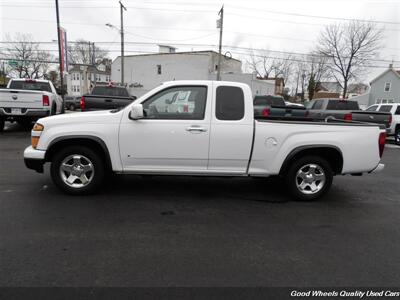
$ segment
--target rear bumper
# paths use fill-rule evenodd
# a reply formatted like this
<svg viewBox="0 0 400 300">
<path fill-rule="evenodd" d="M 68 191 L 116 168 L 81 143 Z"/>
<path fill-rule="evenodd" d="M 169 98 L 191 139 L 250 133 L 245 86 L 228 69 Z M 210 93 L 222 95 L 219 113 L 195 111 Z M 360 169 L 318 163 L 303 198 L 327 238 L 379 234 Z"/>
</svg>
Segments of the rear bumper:
<svg viewBox="0 0 400 300">
<path fill-rule="evenodd" d="M 49 116 L 50 114 L 50 108 L 46 110 L 44 109 L 39 109 L 21 108 L 21 114 L 12 114 L 11 112 L 11 108 L 0 108 L 0 117 L 7 119 L 15 119 L 19 118 L 30 117 L 34 118 L 35 117 L 39 118 Z"/>
<path fill-rule="evenodd" d="M 24 154 L 24 161 L 27 168 L 34 170 L 40 173 L 43 173 L 43 166 L 45 162 L 45 151 L 41 150 L 37 150 L 35 149 L 31 146 L 30 146 L 25 149 Z"/>
<path fill-rule="evenodd" d="M 368 173 L 378 173 L 382 171 L 385 167 L 386 166 L 382 163 L 379 163 L 377 167 Z"/>
</svg>

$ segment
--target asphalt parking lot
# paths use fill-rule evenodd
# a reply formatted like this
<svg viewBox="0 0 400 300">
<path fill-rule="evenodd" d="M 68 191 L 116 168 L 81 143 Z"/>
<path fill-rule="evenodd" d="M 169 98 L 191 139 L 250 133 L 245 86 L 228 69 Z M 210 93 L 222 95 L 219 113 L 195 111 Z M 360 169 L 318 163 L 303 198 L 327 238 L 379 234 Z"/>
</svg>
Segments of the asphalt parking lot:
<svg viewBox="0 0 400 300">
<path fill-rule="evenodd" d="M 39 174 L 25 168 L 22 157 L 23 150 L 30 142 L 30 132 L 12 124 L 0 136 L 0 281 L 3 286 L 248 286 L 400 286 L 400 147 L 391 145 L 385 150 L 383 161 L 387 167 L 382 173 L 357 177 L 346 176 L 336 177 L 331 191 L 322 201 L 309 203 L 292 202 L 283 192 L 284 186 L 274 179 L 223 179 L 215 178 L 119 176 L 111 179 L 100 194 L 86 197 L 75 197 L 64 195 L 52 185 L 47 168 L 45 174 Z"/>
</svg>

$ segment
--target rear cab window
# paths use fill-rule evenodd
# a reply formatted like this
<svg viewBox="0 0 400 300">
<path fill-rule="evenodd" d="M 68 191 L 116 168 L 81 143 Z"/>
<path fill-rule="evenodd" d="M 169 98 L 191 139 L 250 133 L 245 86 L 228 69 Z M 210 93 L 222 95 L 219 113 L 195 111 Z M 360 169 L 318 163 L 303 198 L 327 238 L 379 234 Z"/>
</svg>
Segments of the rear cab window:
<svg viewBox="0 0 400 300">
<path fill-rule="evenodd" d="M 395 110 L 395 115 L 400 115 L 400 103 L 397 107 L 396 112 Z"/>
<path fill-rule="evenodd" d="M 254 105 L 257 106 L 272 106 L 270 105 L 277 106 L 285 106 L 284 98 L 275 96 L 268 95 L 266 96 L 255 96 L 254 101 Z"/>
<path fill-rule="evenodd" d="M 327 110 L 359 110 L 359 107 L 357 102 L 356 101 L 340 100 L 330 100 L 328 101 Z"/>
<path fill-rule="evenodd" d="M 379 109 L 380 112 L 390 112 L 392 108 L 392 105 L 382 105 Z"/>
<path fill-rule="evenodd" d="M 48 82 L 38 82 L 33 80 L 29 80 L 25 81 L 17 80 L 18 81 L 13 80 L 10 84 L 9 89 L 31 90 L 39 91 L 52 92 L 50 85 Z"/>
<path fill-rule="evenodd" d="M 125 88 L 121 87 L 107 86 L 96 86 L 98 87 L 94 87 L 92 91 L 92 95 L 98 95 L 111 96 L 128 97 L 130 96 L 128 92 Z"/>
<path fill-rule="evenodd" d="M 216 90 L 216 106 L 215 115 L 218 120 L 231 121 L 237 121 L 243 119 L 245 112 L 245 105 L 244 94 L 242 88 L 233 86 L 219 86 Z"/>
</svg>

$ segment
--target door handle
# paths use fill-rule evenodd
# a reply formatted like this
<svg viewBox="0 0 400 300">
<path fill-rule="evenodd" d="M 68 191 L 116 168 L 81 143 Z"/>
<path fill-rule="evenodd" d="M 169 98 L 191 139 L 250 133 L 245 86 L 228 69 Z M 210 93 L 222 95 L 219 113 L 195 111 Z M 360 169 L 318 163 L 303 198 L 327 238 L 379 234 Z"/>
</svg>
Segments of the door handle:
<svg viewBox="0 0 400 300">
<path fill-rule="evenodd" d="M 186 131 L 193 132 L 198 132 L 198 133 L 202 132 L 206 132 L 208 130 L 202 127 L 196 126 L 190 126 L 186 128 Z"/>
</svg>

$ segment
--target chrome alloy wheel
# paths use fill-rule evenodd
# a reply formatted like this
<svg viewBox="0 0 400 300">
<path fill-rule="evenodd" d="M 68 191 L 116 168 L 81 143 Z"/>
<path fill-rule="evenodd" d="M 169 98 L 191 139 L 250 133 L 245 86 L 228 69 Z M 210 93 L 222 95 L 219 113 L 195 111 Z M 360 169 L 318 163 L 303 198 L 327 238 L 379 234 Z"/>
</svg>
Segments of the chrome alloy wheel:
<svg viewBox="0 0 400 300">
<path fill-rule="evenodd" d="M 88 185 L 92 180 L 94 176 L 94 167 L 92 162 L 86 157 L 82 155 L 78 154 L 73 154 L 65 158 L 61 163 L 59 169 L 61 177 L 64 183 L 71 187 L 76 188 L 81 188 Z"/>
<path fill-rule="evenodd" d="M 312 164 L 307 164 L 301 167 L 297 173 L 295 178 L 297 187 L 300 192 L 304 194 L 314 194 L 319 192 L 323 188 L 325 184 L 326 178 L 324 171 L 319 165 L 310 163 Z"/>
</svg>

